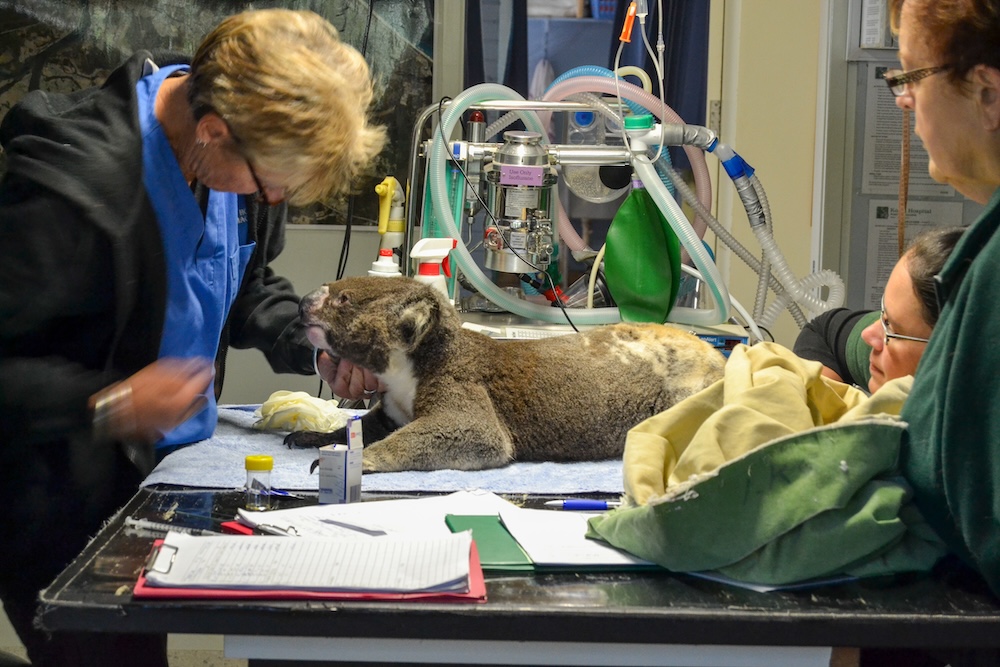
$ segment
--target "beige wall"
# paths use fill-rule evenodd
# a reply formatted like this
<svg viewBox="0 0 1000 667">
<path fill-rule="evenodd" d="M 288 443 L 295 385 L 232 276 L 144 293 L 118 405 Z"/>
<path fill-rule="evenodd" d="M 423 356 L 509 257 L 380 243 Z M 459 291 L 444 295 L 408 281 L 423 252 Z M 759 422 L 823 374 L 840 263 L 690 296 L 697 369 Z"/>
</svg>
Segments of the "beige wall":
<svg viewBox="0 0 1000 667">
<path fill-rule="evenodd" d="M 712 0 L 709 99 L 722 99 L 721 140 L 733 147 L 755 170 L 766 191 L 773 215 L 775 239 L 796 277 L 801 278 L 813 271 L 811 263 L 812 208 L 816 129 L 817 79 L 824 2 L 813 0 Z M 746 216 L 727 177 L 717 192 L 719 205 L 717 216 L 745 246 L 759 256 L 759 246 L 747 223 Z M 720 250 L 718 262 L 733 295 L 749 310 L 753 307 L 756 276 L 736 255 Z M 799 329 L 786 311 L 771 329 L 777 342 L 791 346 Z M 710 157 L 709 167 L 715 169 L 719 162 Z"/>
</svg>

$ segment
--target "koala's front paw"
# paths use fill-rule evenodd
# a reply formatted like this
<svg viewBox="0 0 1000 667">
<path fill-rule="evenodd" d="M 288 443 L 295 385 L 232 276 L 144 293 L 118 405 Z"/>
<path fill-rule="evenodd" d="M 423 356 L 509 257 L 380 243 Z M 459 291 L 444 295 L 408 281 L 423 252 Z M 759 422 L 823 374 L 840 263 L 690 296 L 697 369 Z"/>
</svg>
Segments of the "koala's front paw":
<svg viewBox="0 0 1000 667">
<path fill-rule="evenodd" d="M 290 433 L 284 438 L 283 443 L 289 448 L 318 448 L 326 445 L 335 443 L 334 434 L 306 431 L 296 431 Z"/>
</svg>

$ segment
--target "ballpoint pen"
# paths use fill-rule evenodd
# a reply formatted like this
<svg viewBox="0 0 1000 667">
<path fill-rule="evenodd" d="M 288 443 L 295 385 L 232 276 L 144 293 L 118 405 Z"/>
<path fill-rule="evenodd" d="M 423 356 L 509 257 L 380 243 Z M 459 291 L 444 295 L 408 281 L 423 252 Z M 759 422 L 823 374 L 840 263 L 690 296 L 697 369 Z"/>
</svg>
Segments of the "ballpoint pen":
<svg viewBox="0 0 1000 667">
<path fill-rule="evenodd" d="M 281 489 L 272 488 L 265 492 L 269 495 L 299 499 L 304 499 L 304 496 Z"/>
<path fill-rule="evenodd" d="M 562 500 L 555 500 L 544 502 L 547 507 L 557 507 L 566 510 L 589 511 L 603 511 L 618 507 L 622 504 L 618 501 L 578 498 L 569 498 Z"/>
</svg>

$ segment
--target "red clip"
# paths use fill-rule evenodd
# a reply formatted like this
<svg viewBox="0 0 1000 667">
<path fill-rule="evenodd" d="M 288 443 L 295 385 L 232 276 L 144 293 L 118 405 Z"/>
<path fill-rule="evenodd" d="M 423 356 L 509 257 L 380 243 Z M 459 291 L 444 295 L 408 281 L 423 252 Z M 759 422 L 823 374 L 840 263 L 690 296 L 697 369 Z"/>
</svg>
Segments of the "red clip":
<svg viewBox="0 0 1000 667">
<path fill-rule="evenodd" d="M 548 300 L 554 303 L 558 300 L 559 303 L 566 304 L 568 300 L 565 294 L 557 284 L 553 289 L 544 290 L 542 293 Z"/>
</svg>

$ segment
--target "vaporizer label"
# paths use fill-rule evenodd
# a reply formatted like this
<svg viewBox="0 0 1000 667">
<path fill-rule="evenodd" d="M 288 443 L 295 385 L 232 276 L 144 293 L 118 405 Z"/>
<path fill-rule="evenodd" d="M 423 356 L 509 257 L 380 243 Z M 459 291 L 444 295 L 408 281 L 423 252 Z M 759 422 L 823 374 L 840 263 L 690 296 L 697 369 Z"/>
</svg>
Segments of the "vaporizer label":
<svg viewBox="0 0 1000 667">
<path fill-rule="evenodd" d="M 542 187 L 544 180 L 545 170 L 544 166 L 506 165 L 500 165 L 500 185 L 520 185 L 535 186 Z"/>
</svg>

